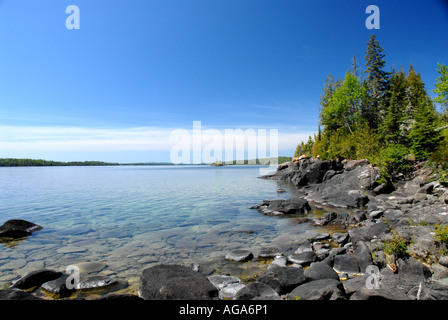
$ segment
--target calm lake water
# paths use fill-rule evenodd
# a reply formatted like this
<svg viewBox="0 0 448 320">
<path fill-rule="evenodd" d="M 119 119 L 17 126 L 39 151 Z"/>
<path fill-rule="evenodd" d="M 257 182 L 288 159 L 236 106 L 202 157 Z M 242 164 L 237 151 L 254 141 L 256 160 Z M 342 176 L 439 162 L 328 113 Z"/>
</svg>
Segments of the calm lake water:
<svg viewBox="0 0 448 320">
<path fill-rule="evenodd" d="M 225 266 L 224 255 L 234 249 L 250 249 L 256 254 L 262 246 L 275 246 L 286 251 L 313 228 L 309 223 L 297 223 L 297 217 L 280 218 L 264 216 L 257 211 L 249 208 L 265 199 L 290 198 L 297 192 L 274 181 L 259 179 L 259 167 L 239 166 L 214 167 L 202 166 L 107 166 L 103 167 L 34 167 L 0 168 L 0 225 L 9 219 L 24 219 L 40 225 L 44 228 L 23 240 L 0 244 L 0 289 L 26 272 L 42 268 L 50 268 L 62 271 L 69 265 L 83 264 L 87 262 L 99 262 L 105 265 L 100 274 L 109 275 L 122 281 L 124 287 L 135 287 L 142 269 L 158 264 L 191 264 Z M 278 187 L 284 187 L 288 192 L 276 193 Z"/>
</svg>

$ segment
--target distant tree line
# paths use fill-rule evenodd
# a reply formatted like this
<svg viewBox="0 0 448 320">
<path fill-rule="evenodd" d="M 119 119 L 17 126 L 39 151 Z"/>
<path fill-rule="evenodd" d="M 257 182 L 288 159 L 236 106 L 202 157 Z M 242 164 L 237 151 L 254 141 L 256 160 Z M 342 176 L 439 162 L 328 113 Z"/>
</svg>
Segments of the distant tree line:
<svg viewBox="0 0 448 320">
<path fill-rule="evenodd" d="M 440 76 L 436 79 L 434 92 L 437 96 L 433 99 L 430 98 L 420 75 L 411 63 L 406 73 L 403 68 L 387 71 L 384 50 L 373 34 L 369 39 L 365 57 L 365 69 L 360 68 L 355 56 L 350 67 L 345 74 L 344 79 L 336 79 L 330 74 L 325 83 L 321 97 L 319 115 L 319 123 L 317 134 L 296 146 L 295 157 L 304 154 L 325 159 L 367 159 L 373 164 L 380 167 L 385 176 L 394 171 L 404 171 L 410 168 L 411 161 L 420 160 L 429 160 L 446 169 L 448 168 L 448 87 L 448 67 L 439 63 L 436 69 Z M 437 104 L 441 107 L 438 111 Z"/>
<path fill-rule="evenodd" d="M 75 161 L 67 162 L 53 161 L 38 159 L 27 159 L 5 158 L 0 158 L 0 167 L 12 167 L 45 166 L 101 166 L 120 165 L 117 163 L 110 163 L 99 161 Z"/>
</svg>

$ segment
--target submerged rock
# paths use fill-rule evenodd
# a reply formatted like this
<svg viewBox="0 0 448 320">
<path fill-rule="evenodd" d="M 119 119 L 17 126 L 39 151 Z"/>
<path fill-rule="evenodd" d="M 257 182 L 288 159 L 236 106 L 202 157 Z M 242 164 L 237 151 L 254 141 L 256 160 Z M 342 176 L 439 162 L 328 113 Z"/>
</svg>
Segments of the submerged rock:
<svg viewBox="0 0 448 320">
<path fill-rule="evenodd" d="M 34 232 L 42 229 L 42 226 L 29 222 L 25 220 L 17 219 L 13 219 L 5 222 L 0 228 L 0 238 L 10 238 L 14 239 L 21 238 L 28 236 Z"/>
<path fill-rule="evenodd" d="M 106 276 L 102 276 L 98 275 L 99 276 L 92 276 L 86 279 L 80 281 L 79 283 L 75 284 L 75 289 L 79 290 L 98 289 L 104 288 L 117 284 L 116 280 Z"/>
</svg>

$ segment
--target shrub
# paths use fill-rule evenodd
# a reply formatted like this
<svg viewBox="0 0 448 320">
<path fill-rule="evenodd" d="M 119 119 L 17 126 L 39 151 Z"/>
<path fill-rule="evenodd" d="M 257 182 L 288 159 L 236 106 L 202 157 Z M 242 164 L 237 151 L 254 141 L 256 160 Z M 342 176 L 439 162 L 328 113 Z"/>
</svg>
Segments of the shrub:
<svg viewBox="0 0 448 320">
<path fill-rule="evenodd" d="M 398 233 L 394 231 L 393 233 L 392 240 L 384 242 L 384 252 L 389 255 L 395 255 L 397 258 L 406 256 L 409 253 L 407 252 L 409 244 L 407 240 L 399 235 Z"/>
</svg>

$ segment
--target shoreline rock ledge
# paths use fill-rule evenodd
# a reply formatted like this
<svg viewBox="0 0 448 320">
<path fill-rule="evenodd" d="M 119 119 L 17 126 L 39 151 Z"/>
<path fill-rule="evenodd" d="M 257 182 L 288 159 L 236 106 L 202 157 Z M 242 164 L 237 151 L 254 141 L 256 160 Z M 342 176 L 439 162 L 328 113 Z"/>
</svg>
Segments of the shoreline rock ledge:
<svg viewBox="0 0 448 320">
<path fill-rule="evenodd" d="M 380 185 L 376 182 L 381 176 L 379 167 L 373 167 L 366 159 L 360 160 L 338 161 L 340 160 L 325 160 L 310 158 L 304 158 L 296 162 L 290 161 L 279 165 L 277 171 L 261 177 L 260 178 L 287 182 L 301 188 L 305 195 L 304 199 L 330 206 L 346 208 L 360 208 L 366 206 L 370 199 L 369 195 L 374 193 L 371 191 Z"/>
</svg>

